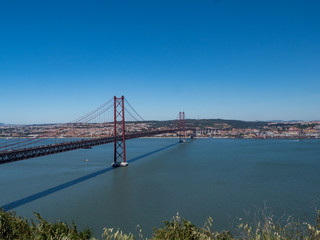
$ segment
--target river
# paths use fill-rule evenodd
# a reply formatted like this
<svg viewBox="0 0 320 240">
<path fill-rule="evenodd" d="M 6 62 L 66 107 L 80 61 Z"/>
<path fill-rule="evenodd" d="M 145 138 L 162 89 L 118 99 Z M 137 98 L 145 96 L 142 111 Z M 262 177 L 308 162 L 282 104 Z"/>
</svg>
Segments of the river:
<svg viewBox="0 0 320 240">
<path fill-rule="evenodd" d="M 320 208 L 320 140 L 288 140 L 226 139 L 193 139 L 183 143 L 177 143 L 177 139 L 166 139 L 146 138 L 126 141 L 129 167 L 112 169 L 113 145 L 109 144 L 95 147 L 91 149 L 84 149 L 0 165 L 0 206 L 13 209 L 18 215 L 30 218 L 36 212 L 49 221 L 63 220 L 69 223 L 73 221 L 81 228 L 92 228 L 96 236 L 100 238 L 103 227 L 120 228 L 126 232 L 136 232 L 138 223 L 147 237 L 152 234 L 152 227 L 160 227 L 162 222 L 177 214 L 201 226 L 209 216 L 213 217 L 215 230 L 232 229 L 237 223 L 237 219 L 245 217 L 247 211 L 255 212 L 266 204 L 275 217 L 290 216 L 304 220 L 313 221 L 315 217 L 315 209 Z"/>
</svg>

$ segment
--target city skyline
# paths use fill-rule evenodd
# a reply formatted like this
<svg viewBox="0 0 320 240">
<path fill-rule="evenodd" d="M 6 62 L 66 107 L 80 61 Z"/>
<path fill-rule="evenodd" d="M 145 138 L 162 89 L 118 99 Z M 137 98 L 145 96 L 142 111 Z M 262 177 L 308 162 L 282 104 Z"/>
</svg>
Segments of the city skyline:
<svg viewBox="0 0 320 240">
<path fill-rule="evenodd" d="M 320 18 L 319 13 L 320 1 L 210 1 L 132 1 L 33 1 L 13 1 L 0 3 L 0 25 L 2 30 L 0 60 L 0 122 L 8 124 L 32 124 L 69 122 L 96 108 L 114 96 L 124 95 L 146 120 L 158 120 L 175 119 L 179 111 L 186 111 L 187 118 L 200 119 L 210 118 L 233 119 L 248 121 L 293 120 L 320 120 L 319 104 L 320 100 Z"/>
</svg>

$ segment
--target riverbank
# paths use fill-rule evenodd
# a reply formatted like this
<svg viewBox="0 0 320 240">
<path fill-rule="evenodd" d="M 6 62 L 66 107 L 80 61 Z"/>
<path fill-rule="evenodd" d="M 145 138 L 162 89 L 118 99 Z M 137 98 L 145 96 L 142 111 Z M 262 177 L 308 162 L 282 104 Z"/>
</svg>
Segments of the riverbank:
<svg viewBox="0 0 320 240">
<path fill-rule="evenodd" d="M 286 139 L 291 140 L 316 139 L 320 139 L 320 138 L 300 137 L 291 137 L 285 138 L 273 137 L 275 138 L 269 137 L 263 138 L 259 137 L 251 138 L 247 138 L 239 137 L 241 138 L 235 137 L 222 137 L 202 136 L 195 136 L 194 139 L 272 139 L 276 140 L 279 139 L 281 140 Z M 141 137 L 139 138 L 158 139 L 179 139 L 179 137 L 171 137 L 165 136 L 163 137 L 159 136 L 155 137 L 153 136 L 151 137 Z M 32 137 L 9 137 L 11 138 L 4 137 L 0 137 L 0 139 L 8 140 L 23 139 L 32 139 Z M 75 137 L 67 138 L 61 137 L 56 139 L 76 139 L 74 138 L 81 139 L 93 139 L 97 137 L 82 137 L 84 138 L 79 137 Z M 39 139 L 53 139 L 55 138 L 39 137 Z M 188 137 L 187 137 L 186 139 L 193 139 Z"/>
</svg>

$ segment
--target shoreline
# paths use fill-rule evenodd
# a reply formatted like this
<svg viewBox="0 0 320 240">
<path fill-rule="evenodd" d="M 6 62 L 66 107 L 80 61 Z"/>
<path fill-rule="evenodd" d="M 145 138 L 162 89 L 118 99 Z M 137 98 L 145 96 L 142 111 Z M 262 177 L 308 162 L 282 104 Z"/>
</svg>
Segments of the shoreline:
<svg viewBox="0 0 320 240">
<path fill-rule="evenodd" d="M 285 137 L 281 138 L 277 137 L 273 138 L 272 137 L 264 138 L 259 137 L 255 138 L 245 138 L 227 137 L 193 137 L 194 140 L 195 139 L 241 139 L 245 140 L 246 139 L 258 139 L 260 140 L 267 139 L 284 140 L 282 139 L 293 140 L 314 139 L 320 139 L 320 138 L 316 138 L 300 137 Z M 32 139 L 32 137 L 0 137 L 0 139 L 10 140 L 19 139 Z M 96 137 L 73 137 L 67 138 L 62 137 L 56 139 L 94 139 Z M 154 139 L 160 139 L 164 138 L 169 139 L 179 139 L 179 137 L 139 137 L 147 139 L 149 138 Z M 41 138 L 38 139 L 54 139 L 56 138 L 48 138 L 45 137 Z M 192 138 L 185 138 L 188 139 L 192 139 Z M 131 139 L 126 139 L 129 140 Z"/>
</svg>

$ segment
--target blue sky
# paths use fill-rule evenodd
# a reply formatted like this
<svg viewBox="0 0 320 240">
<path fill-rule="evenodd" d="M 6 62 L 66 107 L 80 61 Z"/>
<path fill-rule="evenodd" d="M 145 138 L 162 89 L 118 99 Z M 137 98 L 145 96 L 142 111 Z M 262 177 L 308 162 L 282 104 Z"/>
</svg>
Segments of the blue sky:
<svg viewBox="0 0 320 240">
<path fill-rule="evenodd" d="M 114 96 L 124 95 L 145 119 L 175 119 L 180 111 L 185 111 L 188 118 L 216 118 L 250 120 L 320 120 L 320 1 L 316 0 L 243 0 L 160 0 L 123 0 L 85 1 L 81 0 L 9 1 L 0 0 L 0 123 L 31 123 L 68 122 L 94 109 Z"/>
</svg>

